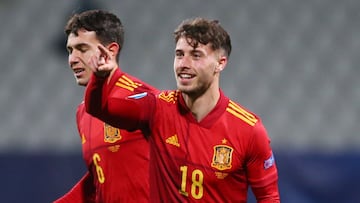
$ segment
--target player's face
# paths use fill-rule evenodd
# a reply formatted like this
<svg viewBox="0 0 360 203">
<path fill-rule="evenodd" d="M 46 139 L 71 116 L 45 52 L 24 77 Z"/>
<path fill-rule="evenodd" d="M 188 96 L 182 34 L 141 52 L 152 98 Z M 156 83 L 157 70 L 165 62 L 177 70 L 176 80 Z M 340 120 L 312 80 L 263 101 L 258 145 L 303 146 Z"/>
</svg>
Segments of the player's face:
<svg viewBox="0 0 360 203">
<path fill-rule="evenodd" d="M 68 63 L 74 74 L 76 81 L 78 85 L 86 86 L 89 81 L 91 77 L 92 73 L 91 69 L 79 60 L 81 59 L 85 62 L 90 63 L 90 59 L 96 52 L 98 50 L 97 45 L 100 43 L 96 36 L 96 34 L 94 31 L 78 30 L 78 36 L 72 33 L 68 37 L 67 43 L 68 57 Z"/>
<path fill-rule="evenodd" d="M 176 44 L 174 63 L 174 71 L 178 89 L 184 93 L 190 95 L 200 96 L 210 88 L 216 82 L 214 78 L 217 73 L 216 68 L 218 64 L 219 57 L 218 52 L 211 50 L 210 44 L 204 45 L 199 43 L 199 44 L 195 49 L 187 42 L 186 38 L 181 37 Z"/>
</svg>

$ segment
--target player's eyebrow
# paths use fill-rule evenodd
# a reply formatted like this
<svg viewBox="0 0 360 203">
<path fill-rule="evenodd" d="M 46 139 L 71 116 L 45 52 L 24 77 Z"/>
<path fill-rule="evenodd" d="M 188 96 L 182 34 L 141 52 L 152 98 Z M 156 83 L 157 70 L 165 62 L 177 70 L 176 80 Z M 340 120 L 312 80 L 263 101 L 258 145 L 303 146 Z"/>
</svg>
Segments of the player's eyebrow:
<svg viewBox="0 0 360 203">
<path fill-rule="evenodd" d="M 80 44 L 76 44 L 75 47 L 77 49 L 81 49 L 85 48 L 90 47 L 90 45 L 86 43 L 78 43 Z"/>
<path fill-rule="evenodd" d="M 68 45 L 67 48 L 68 51 L 72 51 L 73 49 L 82 50 L 86 49 L 86 48 L 90 47 L 90 45 L 86 43 L 78 43 L 80 44 L 76 44 L 72 46 Z"/>
<path fill-rule="evenodd" d="M 90 46 L 86 43 L 80 43 L 72 45 L 67 45 L 67 48 L 72 48 L 73 47 L 77 49 L 80 49 L 85 47 L 89 47 Z"/>
</svg>

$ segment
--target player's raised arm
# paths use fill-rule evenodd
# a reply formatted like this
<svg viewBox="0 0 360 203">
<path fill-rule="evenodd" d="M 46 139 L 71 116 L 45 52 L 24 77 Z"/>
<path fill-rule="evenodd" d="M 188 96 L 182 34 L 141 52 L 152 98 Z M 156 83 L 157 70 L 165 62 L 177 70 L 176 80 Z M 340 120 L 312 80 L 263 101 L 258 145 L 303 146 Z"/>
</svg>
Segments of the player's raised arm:
<svg viewBox="0 0 360 203">
<path fill-rule="evenodd" d="M 126 88 L 119 89 L 118 92 L 122 92 L 125 94 L 118 93 L 116 97 L 112 97 L 109 91 L 105 90 L 107 78 L 112 75 L 117 68 L 110 52 L 112 51 L 99 44 L 99 52 L 91 58 L 91 62 L 87 62 L 94 74 L 86 88 L 85 101 L 86 111 L 90 114 L 116 127 L 129 130 L 133 130 L 138 129 L 144 126 L 143 123 L 146 123 L 150 116 L 153 108 L 148 108 L 151 106 L 155 106 L 155 95 L 150 92 L 148 92 L 151 88 L 140 88 L 128 97 L 130 89 Z M 136 83 L 128 82 L 134 85 L 142 86 L 142 83 Z M 144 93 L 139 91 L 144 89 Z"/>
</svg>

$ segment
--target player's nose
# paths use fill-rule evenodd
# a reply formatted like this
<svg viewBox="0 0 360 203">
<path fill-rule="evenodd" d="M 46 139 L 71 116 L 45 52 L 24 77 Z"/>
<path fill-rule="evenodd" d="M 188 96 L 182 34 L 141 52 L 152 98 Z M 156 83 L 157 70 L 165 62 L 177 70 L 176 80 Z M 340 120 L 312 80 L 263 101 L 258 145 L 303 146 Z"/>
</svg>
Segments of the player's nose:
<svg viewBox="0 0 360 203">
<path fill-rule="evenodd" d="M 71 67 L 72 67 L 80 61 L 78 56 L 73 52 L 69 54 L 68 58 L 68 62 L 70 66 Z"/>
</svg>

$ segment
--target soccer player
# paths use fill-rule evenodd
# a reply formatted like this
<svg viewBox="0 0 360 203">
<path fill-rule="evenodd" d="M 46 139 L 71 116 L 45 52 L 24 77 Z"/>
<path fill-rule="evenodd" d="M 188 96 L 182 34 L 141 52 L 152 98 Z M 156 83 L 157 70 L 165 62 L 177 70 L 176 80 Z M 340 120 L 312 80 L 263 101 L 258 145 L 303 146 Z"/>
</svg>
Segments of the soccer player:
<svg viewBox="0 0 360 203">
<path fill-rule="evenodd" d="M 187 19 L 180 24 L 174 32 L 175 42 L 174 72 L 177 84 L 177 90 L 164 91 L 156 95 L 146 92 L 125 97 L 110 97 L 102 90 L 107 88 L 106 78 L 112 71 L 115 66 L 110 63 L 112 57 L 104 46 L 99 46 L 101 53 L 100 58 L 93 57 L 94 63 L 90 67 L 95 73 L 86 89 L 85 102 L 86 110 L 91 114 L 104 120 L 113 122 L 118 128 L 133 129 L 141 129 L 149 132 L 150 152 L 150 202 L 246 202 L 249 185 L 259 203 L 280 202 L 278 187 L 278 175 L 274 157 L 267 132 L 259 117 L 242 106 L 225 96 L 219 85 L 220 74 L 226 66 L 231 50 L 231 41 L 229 36 L 218 21 L 201 18 Z"/>
<path fill-rule="evenodd" d="M 139 203 L 149 202 L 149 144 L 140 130 L 130 132 L 116 128 L 86 113 L 84 103 L 82 103 L 78 106 L 76 117 L 78 131 L 81 138 L 83 157 L 87 166 L 88 170 L 81 180 L 67 193 L 63 196 L 55 201 L 57 203 L 99 203 L 130 202 Z M 100 10 L 90 10 L 82 13 L 73 15 L 66 24 L 65 31 L 67 37 L 68 63 L 74 74 L 77 84 L 81 86 L 86 86 L 92 74 L 92 72 L 86 64 L 91 62 L 90 57 L 94 54 L 99 53 L 97 46 L 99 43 L 107 47 L 112 57 L 113 62 L 117 68 L 114 72 L 114 80 L 108 79 L 109 87 L 123 87 L 121 94 L 127 95 L 136 93 L 137 89 L 140 91 L 155 91 L 154 88 L 139 81 L 135 78 L 123 73 L 118 66 L 118 62 L 121 48 L 124 40 L 124 29 L 122 24 L 118 17 L 111 13 Z M 118 94 L 111 88 L 105 90 L 109 95 Z"/>
</svg>

